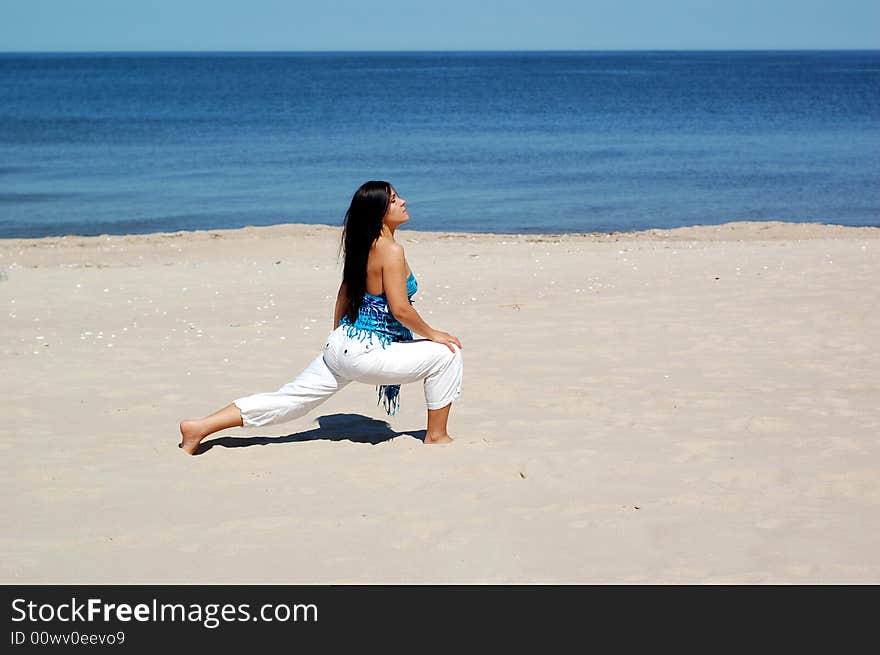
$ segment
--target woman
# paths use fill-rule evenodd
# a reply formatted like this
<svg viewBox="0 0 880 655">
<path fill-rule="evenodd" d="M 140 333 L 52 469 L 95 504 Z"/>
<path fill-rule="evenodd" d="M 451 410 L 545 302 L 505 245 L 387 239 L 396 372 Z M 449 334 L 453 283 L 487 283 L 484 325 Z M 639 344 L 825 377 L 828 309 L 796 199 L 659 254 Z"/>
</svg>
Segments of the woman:
<svg viewBox="0 0 880 655">
<path fill-rule="evenodd" d="M 431 328 L 410 304 L 417 285 L 401 246 L 394 239 L 396 229 L 409 219 L 406 203 L 386 181 L 369 181 L 356 190 L 346 215 L 342 238 L 344 257 L 343 277 L 336 300 L 332 331 L 321 354 L 294 380 L 274 392 L 243 397 L 205 418 L 181 421 L 182 449 L 192 456 L 205 436 L 232 427 L 255 427 L 289 421 L 304 415 L 351 381 L 379 385 L 379 396 L 390 416 L 396 411 L 400 384 L 423 380 L 427 409 L 426 444 L 450 443 L 447 426 L 451 404 L 460 394 L 463 369 L 459 338 Z M 413 332 L 423 335 L 426 340 L 413 340 Z"/>
</svg>

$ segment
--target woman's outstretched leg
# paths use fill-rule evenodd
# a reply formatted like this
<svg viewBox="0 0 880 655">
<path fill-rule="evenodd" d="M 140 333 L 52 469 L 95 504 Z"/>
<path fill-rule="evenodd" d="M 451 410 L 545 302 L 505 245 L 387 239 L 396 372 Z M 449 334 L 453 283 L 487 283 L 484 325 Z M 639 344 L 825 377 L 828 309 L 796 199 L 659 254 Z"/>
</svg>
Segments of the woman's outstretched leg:
<svg viewBox="0 0 880 655">
<path fill-rule="evenodd" d="M 347 384 L 348 380 L 333 373 L 324 362 L 322 355 L 318 355 L 308 367 L 295 379 L 274 392 L 256 394 L 236 399 L 229 405 L 209 416 L 201 419 L 181 421 L 180 428 L 183 439 L 180 447 L 190 455 L 194 454 L 199 443 L 207 436 L 220 430 L 232 427 L 257 427 L 289 421 L 304 415 L 322 403 Z"/>
<path fill-rule="evenodd" d="M 424 442 L 426 444 L 437 444 L 450 443 L 454 440 L 448 435 L 447 428 L 447 422 L 452 403 L 450 403 L 444 407 L 439 409 L 427 409 L 427 425 L 426 436 Z"/>
<path fill-rule="evenodd" d="M 180 422 L 180 428 L 182 439 L 180 446 L 187 454 L 193 455 L 201 441 L 209 435 L 227 428 L 243 426 L 243 420 L 239 409 L 234 403 L 229 405 L 206 417 L 200 419 L 184 420 Z"/>
</svg>

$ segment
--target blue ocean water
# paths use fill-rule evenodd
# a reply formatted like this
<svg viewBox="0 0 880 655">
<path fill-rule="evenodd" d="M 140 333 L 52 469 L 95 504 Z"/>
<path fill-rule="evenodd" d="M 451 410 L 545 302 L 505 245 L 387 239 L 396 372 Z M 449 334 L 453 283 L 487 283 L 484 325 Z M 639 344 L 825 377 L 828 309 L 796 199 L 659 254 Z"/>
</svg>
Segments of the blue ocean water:
<svg viewBox="0 0 880 655">
<path fill-rule="evenodd" d="M 355 187 L 367 179 L 388 179 L 408 202 L 411 229 L 506 232 L 587 232 L 719 223 L 734 220 L 816 221 L 852 225 L 880 225 L 880 51 L 724 52 L 63 54 L 0 54 L 0 237 L 169 231 L 295 222 L 339 224 Z"/>
</svg>

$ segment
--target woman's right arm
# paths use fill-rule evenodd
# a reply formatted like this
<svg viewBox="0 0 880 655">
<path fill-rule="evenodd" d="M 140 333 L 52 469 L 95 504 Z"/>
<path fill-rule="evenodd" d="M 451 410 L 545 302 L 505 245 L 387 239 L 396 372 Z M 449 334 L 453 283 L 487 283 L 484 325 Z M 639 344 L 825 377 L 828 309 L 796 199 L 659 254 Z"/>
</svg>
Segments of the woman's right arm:
<svg viewBox="0 0 880 655">
<path fill-rule="evenodd" d="M 335 305 L 333 325 L 332 329 L 335 330 L 339 323 L 345 313 L 348 302 L 347 286 L 344 280 L 342 281 L 338 291 Z"/>
<path fill-rule="evenodd" d="M 382 271 L 383 286 L 390 310 L 396 319 L 406 327 L 432 341 L 446 345 L 449 349 L 455 352 L 453 345 L 463 348 L 457 337 L 430 327 L 410 303 L 407 293 L 407 270 L 403 247 L 395 243 L 389 245 L 385 254 Z"/>
</svg>

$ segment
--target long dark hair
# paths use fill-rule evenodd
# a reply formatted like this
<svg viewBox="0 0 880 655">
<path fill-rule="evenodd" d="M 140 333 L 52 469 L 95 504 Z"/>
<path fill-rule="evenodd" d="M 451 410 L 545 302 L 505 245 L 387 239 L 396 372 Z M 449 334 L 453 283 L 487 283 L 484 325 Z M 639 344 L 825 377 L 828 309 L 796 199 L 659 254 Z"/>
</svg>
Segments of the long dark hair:
<svg viewBox="0 0 880 655">
<path fill-rule="evenodd" d="M 356 320 L 366 289 L 367 265 L 369 253 L 373 244 L 379 236 L 383 225 L 383 219 L 387 211 L 391 195 L 391 185 L 384 181 L 369 181 L 360 186 L 353 196 L 345 217 L 341 245 L 344 255 L 343 280 L 346 285 L 348 298 L 345 313 L 352 322 Z"/>
</svg>

